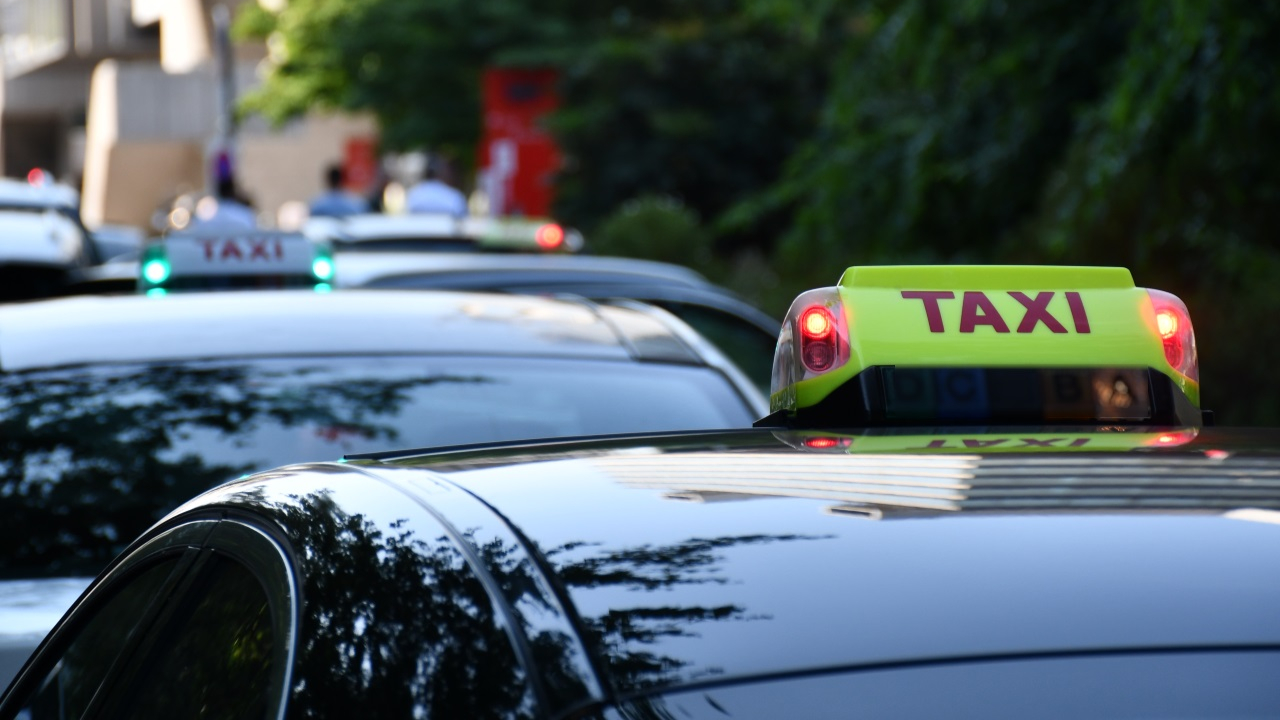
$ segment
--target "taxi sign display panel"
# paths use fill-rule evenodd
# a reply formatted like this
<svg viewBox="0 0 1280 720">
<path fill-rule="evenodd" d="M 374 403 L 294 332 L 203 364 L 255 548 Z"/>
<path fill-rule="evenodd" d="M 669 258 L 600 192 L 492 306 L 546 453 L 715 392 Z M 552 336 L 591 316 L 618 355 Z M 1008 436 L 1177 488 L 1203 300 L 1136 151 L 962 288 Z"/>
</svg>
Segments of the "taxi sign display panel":
<svg viewBox="0 0 1280 720">
<path fill-rule="evenodd" d="M 1121 422 L 1147 421 L 1155 416 L 1146 369 L 1020 369 L 946 368 L 942 369 L 877 367 L 883 389 L 883 413 L 888 420 L 905 422 L 994 419 L 1056 422 L 1090 420 Z"/>
<path fill-rule="evenodd" d="M 303 236 L 277 233 L 189 236 L 171 235 L 163 241 L 173 274 L 178 277 L 189 276 L 268 275 L 274 274 L 293 275 L 305 275 L 311 272 L 314 255 L 312 244 Z"/>
<path fill-rule="evenodd" d="M 837 287 L 849 329 L 849 361 L 828 374 L 794 382 L 795 403 L 799 407 L 812 406 L 867 368 L 878 366 L 945 368 L 1156 368 L 1165 374 L 1198 406 L 1199 384 L 1171 369 L 1158 338 L 1151 298 L 1144 289 L 1135 287 L 1128 271 L 1122 268 L 1063 268 L 1008 266 L 954 266 L 950 267 L 878 267 L 850 268 Z"/>
<path fill-rule="evenodd" d="M 330 246 L 325 242 L 313 241 L 299 233 L 209 228 L 207 231 L 171 234 L 158 241 L 152 241 L 144 249 L 138 280 L 138 291 L 151 295 L 162 295 L 171 290 L 221 290 L 308 287 L 318 290 L 328 289 L 335 270 Z"/>
</svg>

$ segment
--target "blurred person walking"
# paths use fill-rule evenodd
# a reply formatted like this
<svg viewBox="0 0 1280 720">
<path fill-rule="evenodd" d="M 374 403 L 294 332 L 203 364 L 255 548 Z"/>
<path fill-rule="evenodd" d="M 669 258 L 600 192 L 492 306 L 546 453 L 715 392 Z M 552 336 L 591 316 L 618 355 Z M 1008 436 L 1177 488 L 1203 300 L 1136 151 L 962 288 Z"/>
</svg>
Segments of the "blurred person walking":
<svg viewBox="0 0 1280 720">
<path fill-rule="evenodd" d="M 311 217 L 340 217 L 369 212 L 368 202 L 358 195 L 344 189 L 345 173 L 341 165 L 333 164 L 326 169 L 325 179 L 327 189 L 310 201 L 309 208 Z"/>
<path fill-rule="evenodd" d="M 468 211 L 467 201 L 464 194 L 443 180 L 440 165 L 433 161 L 428 163 L 423 180 L 412 186 L 407 193 L 406 207 L 408 212 L 414 214 L 447 214 L 459 217 L 467 215 Z"/>
</svg>

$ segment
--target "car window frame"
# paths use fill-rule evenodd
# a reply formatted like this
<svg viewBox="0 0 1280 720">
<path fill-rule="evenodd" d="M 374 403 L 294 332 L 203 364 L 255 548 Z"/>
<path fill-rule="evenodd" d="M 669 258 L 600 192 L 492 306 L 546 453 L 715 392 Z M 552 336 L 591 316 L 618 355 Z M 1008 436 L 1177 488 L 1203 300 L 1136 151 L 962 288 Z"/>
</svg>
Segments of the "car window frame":
<svg viewBox="0 0 1280 720">
<path fill-rule="evenodd" d="M 227 514 L 206 541 L 206 548 L 215 555 L 225 557 L 241 564 L 258 580 L 267 598 L 273 633 L 272 666 L 284 672 L 274 670 L 269 692 L 273 699 L 268 716 L 283 719 L 286 713 L 288 697 L 292 682 L 301 613 L 301 587 L 297 564 L 290 545 L 277 528 L 260 524 L 246 516 Z M 183 601 L 196 603 L 200 598 L 190 597 Z"/>
<path fill-rule="evenodd" d="M 112 660 L 84 714 L 91 716 L 100 701 L 101 689 L 113 683 L 146 641 L 152 627 L 170 605 L 172 598 L 186 587 L 205 540 L 216 525 L 218 520 L 202 519 L 172 528 L 138 545 L 136 550 L 126 552 L 83 593 L 35 650 L 11 683 L 0 702 L 0 718 L 13 718 L 37 692 L 49 674 L 88 625 L 98 617 L 99 612 L 143 573 L 176 556 L 177 563 L 138 620 L 137 626 L 143 631 L 131 634 Z"/>
<path fill-rule="evenodd" d="M 11 684 L 0 703 L 0 718 L 7 720 L 16 716 L 39 691 L 43 682 L 78 637 L 108 603 L 146 571 L 177 556 L 177 564 L 136 623 L 140 631 L 132 633 L 112 659 L 82 717 L 112 717 L 126 707 L 137 682 L 146 677 L 159 649 L 185 626 L 173 621 L 199 604 L 201 597 L 192 591 L 200 583 L 215 558 L 230 560 L 244 568 L 257 580 L 267 598 L 272 627 L 272 663 L 268 707 L 270 717 L 283 718 L 287 709 L 287 696 L 292 677 L 300 610 L 299 582 L 291 551 L 279 535 L 246 518 L 227 514 L 219 518 L 195 517 L 140 543 L 127 552 L 86 591 L 38 647 Z"/>
<path fill-rule="evenodd" d="M 150 678 L 157 662 L 162 659 L 159 649 L 171 646 L 190 623 L 199 621 L 194 612 L 205 598 L 201 590 L 209 572 L 222 561 L 229 561 L 238 565 L 257 581 L 267 600 L 272 631 L 271 648 L 272 659 L 268 689 L 267 717 L 283 719 L 287 709 L 287 696 L 291 682 L 299 613 L 296 568 L 287 545 L 273 533 L 247 518 L 227 516 L 215 525 L 198 551 L 198 557 L 186 575 L 181 588 L 171 595 L 163 614 L 152 618 L 152 624 L 146 634 L 146 646 L 135 650 L 131 667 L 113 679 L 112 690 L 99 705 L 97 696 L 86 714 L 101 717 L 119 717 L 129 715 L 131 702 L 140 695 L 138 684 Z M 185 622 L 174 618 L 190 618 Z"/>
</svg>

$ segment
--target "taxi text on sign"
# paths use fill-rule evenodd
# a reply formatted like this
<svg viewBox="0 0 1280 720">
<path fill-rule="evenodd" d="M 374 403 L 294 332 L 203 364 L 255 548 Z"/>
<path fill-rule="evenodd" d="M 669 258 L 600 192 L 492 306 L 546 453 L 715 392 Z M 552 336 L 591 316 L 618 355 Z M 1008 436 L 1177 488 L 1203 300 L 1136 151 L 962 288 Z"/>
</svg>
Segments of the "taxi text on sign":
<svg viewBox="0 0 1280 720">
<path fill-rule="evenodd" d="M 313 244 L 304 236 L 296 234 L 263 232 L 250 234 L 234 235 L 211 234 L 206 236 L 186 235 L 172 235 L 164 240 L 165 251 L 172 268 L 174 277 L 202 276 L 293 275 L 304 276 L 310 274 L 315 254 Z"/>
<path fill-rule="evenodd" d="M 958 331 L 962 333 L 973 333 L 978 326 L 985 325 L 1000 333 L 1010 332 L 1008 323 L 985 293 L 981 291 L 965 291 L 963 295 Z M 1015 331 L 1019 333 L 1032 333 L 1041 323 L 1052 333 L 1067 333 L 1067 329 L 1048 309 L 1048 304 L 1057 294 L 1053 291 L 1037 292 L 1034 297 L 1020 291 L 1011 291 L 1007 294 L 1018 302 L 1024 311 Z M 922 301 L 931 333 L 947 332 L 940 307 L 941 300 L 955 300 L 956 294 L 952 291 L 921 291 L 903 290 L 900 295 L 905 299 Z M 1063 293 L 1070 311 L 1070 318 L 1076 333 L 1090 333 L 1090 326 L 1080 292 L 1068 291 Z"/>
<path fill-rule="evenodd" d="M 952 267 L 851 267 L 837 286 L 849 320 L 851 371 L 878 365 L 931 367 L 1159 367 L 1163 354 L 1150 325 L 1150 301 L 1145 291 L 1135 287 L 1128 271 L 1122 268 Z"/>
<path fill-rule="evenodd" d="M 283 260 L 284 254 L 282 242 L 277 238 L 226 238 L 224 239 L 202 239 L 198 241 L 203 250 L 204 260 L 209 261 L 252 261 L 260 259 L 264 261 Z"/>
</svg>

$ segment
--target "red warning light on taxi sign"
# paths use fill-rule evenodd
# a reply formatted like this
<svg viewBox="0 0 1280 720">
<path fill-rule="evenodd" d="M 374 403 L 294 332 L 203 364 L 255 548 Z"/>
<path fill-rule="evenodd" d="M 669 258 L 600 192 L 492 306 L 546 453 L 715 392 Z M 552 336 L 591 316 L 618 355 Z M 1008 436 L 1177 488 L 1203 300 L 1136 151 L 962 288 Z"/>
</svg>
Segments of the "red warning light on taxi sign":
<svg viewBox="0 0 1280 720">
<path fill-rule="evenodd" d="M 535 240 L 539 246 L 545 249 L 554 249 L 560 246 L 564 242 L 565 234 L 562 227 L 553 223 L 540 226 L 535 233 Z"/>
</svg>

